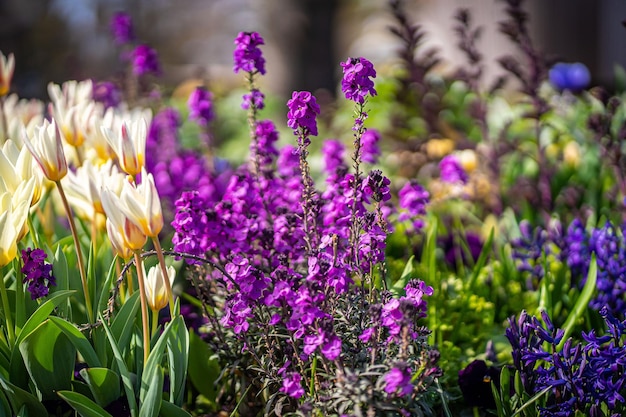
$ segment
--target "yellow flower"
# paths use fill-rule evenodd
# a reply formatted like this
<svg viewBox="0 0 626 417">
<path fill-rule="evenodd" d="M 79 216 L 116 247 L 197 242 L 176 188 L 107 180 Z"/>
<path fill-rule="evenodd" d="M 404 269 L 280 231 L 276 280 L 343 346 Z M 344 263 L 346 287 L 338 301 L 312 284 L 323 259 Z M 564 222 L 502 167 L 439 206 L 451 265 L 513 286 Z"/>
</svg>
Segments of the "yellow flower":
<svg viewBox="0 0 626 417">
<path fill-rule="evenodd" d="M 48 120 L 44 120 L 43 124 L 35 128 L 36 132 L 34 138 L 30 139 L 26 130 L 23 130 L 23 140 L 24 144 L 31 153 L 47 178 L 54 182 L 60 181 L 67 173 L 67 163 L 64 152 L 60 132 L 54 121 L 50 122 Z"/>
<path fill-rule="evenodd" d="M 137 185 L 126 182 L 121 192 L 120 198 L 121 204 L 120 208 L 124 213 L 135 225 L 139 227 L 146 236 L 153 237 L 157 237 L 163 226 L 163 218 L 161 204 L 152 174 L 148 174 L 143 168 L 141 174 L 141 183 Z"/>
<path fill-rule="evenodd" d="M 565 146 L 563 150 L 563 159 L 566 164 L 572 167 L 577 167 L 580 163 L 581 158 L 580 147 L 576 141 L 569 141 Z"/>
<path fill-rule="evenodd" d="M 103 126 L 102 131 L 111 147 L 117 155 L 118 162 L 122 170 L 133 177 L 140 173 L 144 165 L 147 134 L 147 125 L 144 119 L 139 120 L 123 121 L 115 131 Z"/>
<path fill-rule="evenodd" d="M 10 89 L 12 79 L 14 71 L 14 67 L 15 63 L 13 54 L 9 54 L 8 58 L 0 51 L 0 97 L 7 95 Z"/>
<path fill-rule="evenodd" d="M 113 223 L 107 218 L 106 223 L 107 232 L 114 253 L 123 259 L 127 260 L 131 258 L 133 254 L 131 249 L 126 245 L 123 234 L 117 230 Z"/>
<path fill-rule="evenodd" d="M 3 189 L 0 193 L 0 267 L 3 267 L 13 260 L 17 254 L 17 242 L 26 234 L 26 220 L 29 213 L 30 203 L 34 188 L 34 179 L 21 184 L 13 195 Z M 0 181 L 0 188 L 4 187 L 4 182 Z"/>
<path fill-rule="evenodd" d="M 476 153 L 473 150 L 468 149 L 457 152 L 457 155 L 460 163 L 463 168 L 467 173 L 471 173 L 477 168 L 478 162 Z"/>
<path fill-rule="evenodd" d="M 167 306 L 169 301 L 162 270 L 160 266 L 156 264 L 156 266 L 151 267 L 147 274 L 145 284 L 146 282 L 146 293 L 148 304 L 153 311 L 158 311 Z M 168 266 L 167 269 L 168 278 L 171 286 L 175 278 L 175 270 L 172 266 Z"/>
<path fill-rule="evenodd" d="M 145 244 L 147 240 L 147 236 L 143 233 L 141 228 L 134 224 L 124 213 L 121 209 L 122 204 L 119 197 L 108 188 L 104 188 L 101 193 L 101 199 L 104 210 L 107 217 L 107 229 L 109 237 L 117 253 L 121 256 L 125 251 L 118 250 L 120 245 L 133 251 L 140 250 Z M 114 246 L 117 245 L 118 249 Z"/>
<path fill-rule="evenodd" d="M 3 179 L 9 192 L 15 192 L 20 184 L 34 178 L 34 192 L 30 205 L 33 206 L 40 200 L 43 190 L 43 177 L 41 173 L 38 169 L 34 169 L 34 160 L 32 155 L 25 146 L 20 151 L 12 140 L 8 140 L 4 145 L 0 151 L 0 175 Z"/>
<path fill-rule="evenodd" d="M 426 152 L 429 157 L 434 159 L 438 159 L 450 153 L 454 150 L 455 142 L 451 139 L 430 139 L 426 144 Z"/>
</svg>

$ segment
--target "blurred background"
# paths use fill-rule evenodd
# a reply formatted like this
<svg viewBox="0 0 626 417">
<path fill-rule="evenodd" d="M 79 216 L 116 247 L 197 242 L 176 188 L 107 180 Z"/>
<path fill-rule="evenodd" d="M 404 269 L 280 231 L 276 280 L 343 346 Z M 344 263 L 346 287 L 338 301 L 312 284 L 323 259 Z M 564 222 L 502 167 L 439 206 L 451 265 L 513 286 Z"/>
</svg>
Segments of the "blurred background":
<svg viewBox="0 0 626 417">
<path fill-rule="evenodd" d="M 269 92 L 286 98 L 292 90 L 326 90 L 333 96 L 342 72 L 339 63 L 349 56 L 365 56 L 377 65 L 392 64 L 399 41 L 387 31 L 392 19 L 387 0 L 1 0 L 0 5 L 0 50 L 6 54 L 15 53 L 16 67 L 13 90 L 25 98 L 47 98 L 46 87 L 50 81 L 58 83 L 70 79 L 108 79 L 121 70 L 120 51 L 110 37 L 109 22 L 114 12 L 125 11 L 133 18 L 137 40 L 156 48 L 162 67 L 161 83 L 172 90 L 186 80 L 201 78 L 225 83 L 242 81 L 231 72 L 233 40 L 239 31 L 259 31 L 267 43 L 262 49 L 267 61 L 268 74 L 260 83 Z M 528 0 L 525 5 L 530 15 L 531 36 L 540 49 L 549 55 L 567 62 L 579 61 L 587 65 L 592 75 L 592 83 L 612 86 L 615 63 L 626 66 L 626 31 L 621 23 L 626 17 L 626 2 L 622 0 Z M 459 7 L 469 7 L 476 24 L 485 28 L 479 45 L 487 63 L 485 83 L 502 73 L 495 59 L 512 51 L 511 43 L 496 30 L 506 4 L 495 0 L 404 0 L 415 22 L 421 24 L 427 33 L 426 47 L 434 46 L 440 49 L 444 61 L 437 70 L 443 73 L 456 67 L 463 58 L 456 48 L 453 16 Z"/>
</svg>

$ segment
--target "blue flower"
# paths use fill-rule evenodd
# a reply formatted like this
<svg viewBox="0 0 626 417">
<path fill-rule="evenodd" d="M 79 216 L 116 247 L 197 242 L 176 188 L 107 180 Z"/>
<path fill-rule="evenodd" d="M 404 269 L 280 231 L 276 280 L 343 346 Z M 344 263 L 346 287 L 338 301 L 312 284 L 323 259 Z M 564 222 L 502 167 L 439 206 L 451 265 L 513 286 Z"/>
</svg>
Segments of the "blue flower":
<svg viewBox="0 0 626 417">
<path fill-rule="evenodd" d="M 557 63 L 549 70 L 549 79 L 553 86 L 560 91 L 567 90 L 574 92 L 578 92 L 586 88 L 590 83 L 590 72 L 584 64 L 580 63 Z"/>
</svg>

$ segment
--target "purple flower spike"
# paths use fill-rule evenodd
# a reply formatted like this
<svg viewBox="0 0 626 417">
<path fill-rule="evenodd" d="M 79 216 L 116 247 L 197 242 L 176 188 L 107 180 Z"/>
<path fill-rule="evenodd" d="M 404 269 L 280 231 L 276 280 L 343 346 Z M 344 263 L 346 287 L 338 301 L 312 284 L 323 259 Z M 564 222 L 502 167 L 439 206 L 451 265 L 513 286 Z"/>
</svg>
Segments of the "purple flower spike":
<svg viewBox="0 0 626 417">
<path fill-rule="evenodd" d="M 110 29 L 114 39 L 117 44 L 122 45 L 130 43 L 134 40 L 134 34 L 131 16 L 124 12 L 116 12 L 110 22 Z"/>
<path fill-rule="evenodd" d="M 95 83 L 94 82 L 92 95 L 94 100 L 103 104 L 105 108 L 116 107 L 121 103 L 122 99 L 122 94 L 120 90 L 117 85 L 111 82 L 107 81 L 103 81 Z"/>
<path fill-rule="evenodd" d="M 253 107 L 258 110 L 262 110 L 264 107 L 264 101 L 265 97 L 263 93 L 257 89 L 252 89 L 250 93 L 243 95 L 243 101 L 241 105 L 242 109 L 247 110 Z"/>
<path fill-rule="evenodd" d="M 157 54 L 155 50 L 147 45 L 143 44 L 142 45 L 138 45 L 132 53 L 132 59 L 133 73 L 139 76 L 149 74 L 160 75 L 160 66 Z"/>
<path fill-rule="evenodd" d="M 264 39 L 256 32 L 240 32 L 234 42 L 236 47 L 233 53 L 234 66 L 232 70 L 236 73 L 242 71 L 251 73 L 258 72 L 262 74 L 262 75 L 266 73 L 265 66 L 265 60 L 262 55 L 262 51 L 257 47 L 264 44 Z"/>
<path fill-rule="evenodd" d="M 411 375 L 409 371 L 404 365 L 400 367 L 405 369 L 399 369 L 399 367 L 395 367 L 391 369 L 388 373 L 384 375 L 384 379 L 386 383 L 384 390 L 389 394 L 396 394 L 396 393 L 400 396 L 405 396 L 413 392 L 414 387 L 411 382 Z"/>
<path fill-rule="evenodd" d="M 31 295 L 31 299 L 34 300 L 47 296 L 49 292 L 49 287 L 56 284 L 56 280 L 52 273 L 52 265 L 45 262 L 47 255 L 42 249 L 33 249 L 29 248 L 22 251 L 22 260 L 24 265 L 21 271 L 24 275 L 23 282 L 28 284 L 28 290 Z"/>
<path fill-rule="evenodd" d="M 295 92 L 295 90 L 292 94 L 292 98 L 287 103 L 287 105 L 289 110 L 287 115 L 288 119 L 288 126 L 295 130 L 302 128 L 306 130 L 309 135 L 317 136 L 318 132 L 317 128 L 316 117 L 320 112 L 320 108 L 316 101 L 315 97 L 308 91 Z"/>
<path fill-rule="evenodd" d="M 375 129 L 367 129 L 363 134 L 361 138 L 361 157 L 362 161 L 373 164 L 377 163 L 378 156 L 380 156 L 381 152 L 378 144 L 381 138 L 380 133 Z"/>
<path fill-rule="evenodd" d="M 375 96 L 377 93 L 374 87 L 374 83 L 370 78 L 376 78 L 376 72 L 371 62 L 364 58 L 350 58 L 345 62 L 341 63 L 344 75 L 341 85 L 342 91 L 346 98 L 360 104 L 364 103 L 367 95 Z"/>
<path fill-rule="evenodd" d="M 214 115 L 212 99 L 213 98 L 212 93 L 208 91 L 205 87 L 199 86 L 190 95 L 187 103 L 190 111 L 189 119 L 194 121 L 199 125 L 205 127 L 214 117 Z"/>
</svg>

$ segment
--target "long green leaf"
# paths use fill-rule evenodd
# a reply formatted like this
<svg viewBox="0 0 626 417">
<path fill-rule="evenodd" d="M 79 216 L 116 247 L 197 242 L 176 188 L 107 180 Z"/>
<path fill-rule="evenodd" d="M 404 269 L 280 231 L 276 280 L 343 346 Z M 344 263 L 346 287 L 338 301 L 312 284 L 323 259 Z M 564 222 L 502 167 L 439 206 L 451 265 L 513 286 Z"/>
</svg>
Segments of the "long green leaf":
<svg viewBox="0 0 626 417">
<path fill-rule="evenodd" d="M 162 363 L 162 357 L 170 334 L 175 326 L 179 325 L 180 321 L 183 321 L 182 316 L 178 316 L 168 323 L 155 345 L 150 352 L 149 356 L 144 366 L 144 371 L 141 377 L 140 396 L 140 402 L 143 404 L 146 400 L 146 396 L 155 377 L 154 374 L 159 372 L 161 361 Z"/>
<path fill-rule="evenodd" d="M 188 362 L 189 356 L 189 334 L 185 325 L 184 320 L 179 320 L 167 341 L 167 345 L 170 385 L 170 402 L 174 403 L 180 406 L 183 402 L 184 398 L 184 394 L 187 377 Z"/>
<path fill-rule="evenodd" d="M 76 291 L 58 291 L 60 292 L 53 293 L 48 300 L 41 305 L 31 316 L 26 322 L 20 333 L 17 335 L 16 345 L 18 345 L 25 337 L 42 323 L 52 312 L 57 306 L 72 295 Z"/>
<path fill-rule="evenodd" d="M 90 399 L 81 394 L 70 391 L 59 391 L 57 394 L 73 408 L 83 417 L 114 417 Z"/>
<path fill-rule="evenodd" d="M 97 368 L 102 366 L 95 351 L 85 336 L 71 323 L 58 317 L 51 316 L 50 321 L 58 327 L 65 334 L 80 353 L 89 367 Z"/>
<path fill-rule="evenodd" d="M 137 291 L 131 295 L 122 306 L 112 322 L 110 330 L 115 337 L 121 351 L 129 344 L 131 337 L 136 317 L 140 306 L 139 291 Z"/>
<path fill-rule="evenodd" d="M 396 296 L 402 294 L 406 285 L 411 278 L 414 270 L 413 265 L 414 260 L 415 256 L 413 254 L 407 262 L 403 270 L 401 277 L 390 287 L 390 291 Z"/>
<path fill-rule="evenodd" d="M 473 290 L 476 281 L 490 254 L 492 250 L 492 245 L 494 237 L 494 228 L 492 227 L 488 238 L 482 248 L 478 259 L 473 267 L 472 274 L 469 281 L 468 280 L 467 288 L 469 291 Z"/>
<path fill-rule="evenodd" d="M 189 367 L 188 375 L 190 380 L 193 385 L 209 402 L 214 407 L 217 395 L 217 390 L 215 383 L 221 372 L 218 360 L 209 347 L 203 340 L 192 331 L 189 334 L 190 343 L 189 356 L 189 362 L 194 365 Z"/>
<path fill-rule="evenodd" d="M 590 264 L 585 285 L 573 308 L 563 326 L 564 335 L 558 346 L 559 351 L 570 335 L 578 319 L 584 315 L 587 309 L 596 287 L 597 277 L 597 263 L 595 254 L 593 254 Z"/>
<path fill-rule="evenodd" d="M 66 256 L 59 245 L 54 253 L 52 265 L 53 265 L 53 273 L 56 280 L 56 287 L 53 293 L 57 293 L 61 291 L 68 291 L 70 290 L 68 265 Z M 71 321 L 71 311 L 69 299 L 64 303 L 60 303 L 58 307 L 60 316 L 69 318 Z"/>
<path fill-rule="evenodd" d="M 134 417 L 138 415 L 137 403 L 134 389 L 130 372 L 128 370 L 118 347 L 117 342 L 108 326 L 100 315 L 100 320 L 108 338 L 121 377 L 124 388 L 131 413 L 131 416 Z"/>
<path fill-rule="evenodd" d="M 79 372 L 88 385 L 95 400 L 100 406 L 105 407 L 120 397 L 120 378 L 118 374 L 111 370 L 106 368 L 85 368 Z"/>
<path fill-rule="evenodd" d="M 139 417 L 157 417 L 162 404 L 163 388 L 164 375 L 163 368 L 157 364 L 151 372 L 145 372 L 144 375 L 147 374 L 151 375 L 148 389 L 143 397 L 139 413 Z"/>
<path fill-rule="evenodd" d="M 41 402 L 32 394 L 12 384 L 0 375 L 0 385 L 10 404 L 14 414 L 18 414 L 20 409 L 25 407 L 29 415 L 34 416 L 44 416 L 48 415 L 47 411 Z"/>
<path fill-rule="evenodd" d="M 517 410 L 511 417 L 514 417 L 518 415 L 522 412 L 528 407 L 539 399 L 545 394 L 552 389 L 554 388 L 550 386 L 544 389 L 535 395 L 530 399 L 527 401 L 519 408 Z"/>
<path fill-rule="evenodd" d="M 167 401 L 161 401 L 161 407 L 159 413 L 159 417 L 191 417 L 191 414 L 179 407 Z"/>
</svg>

